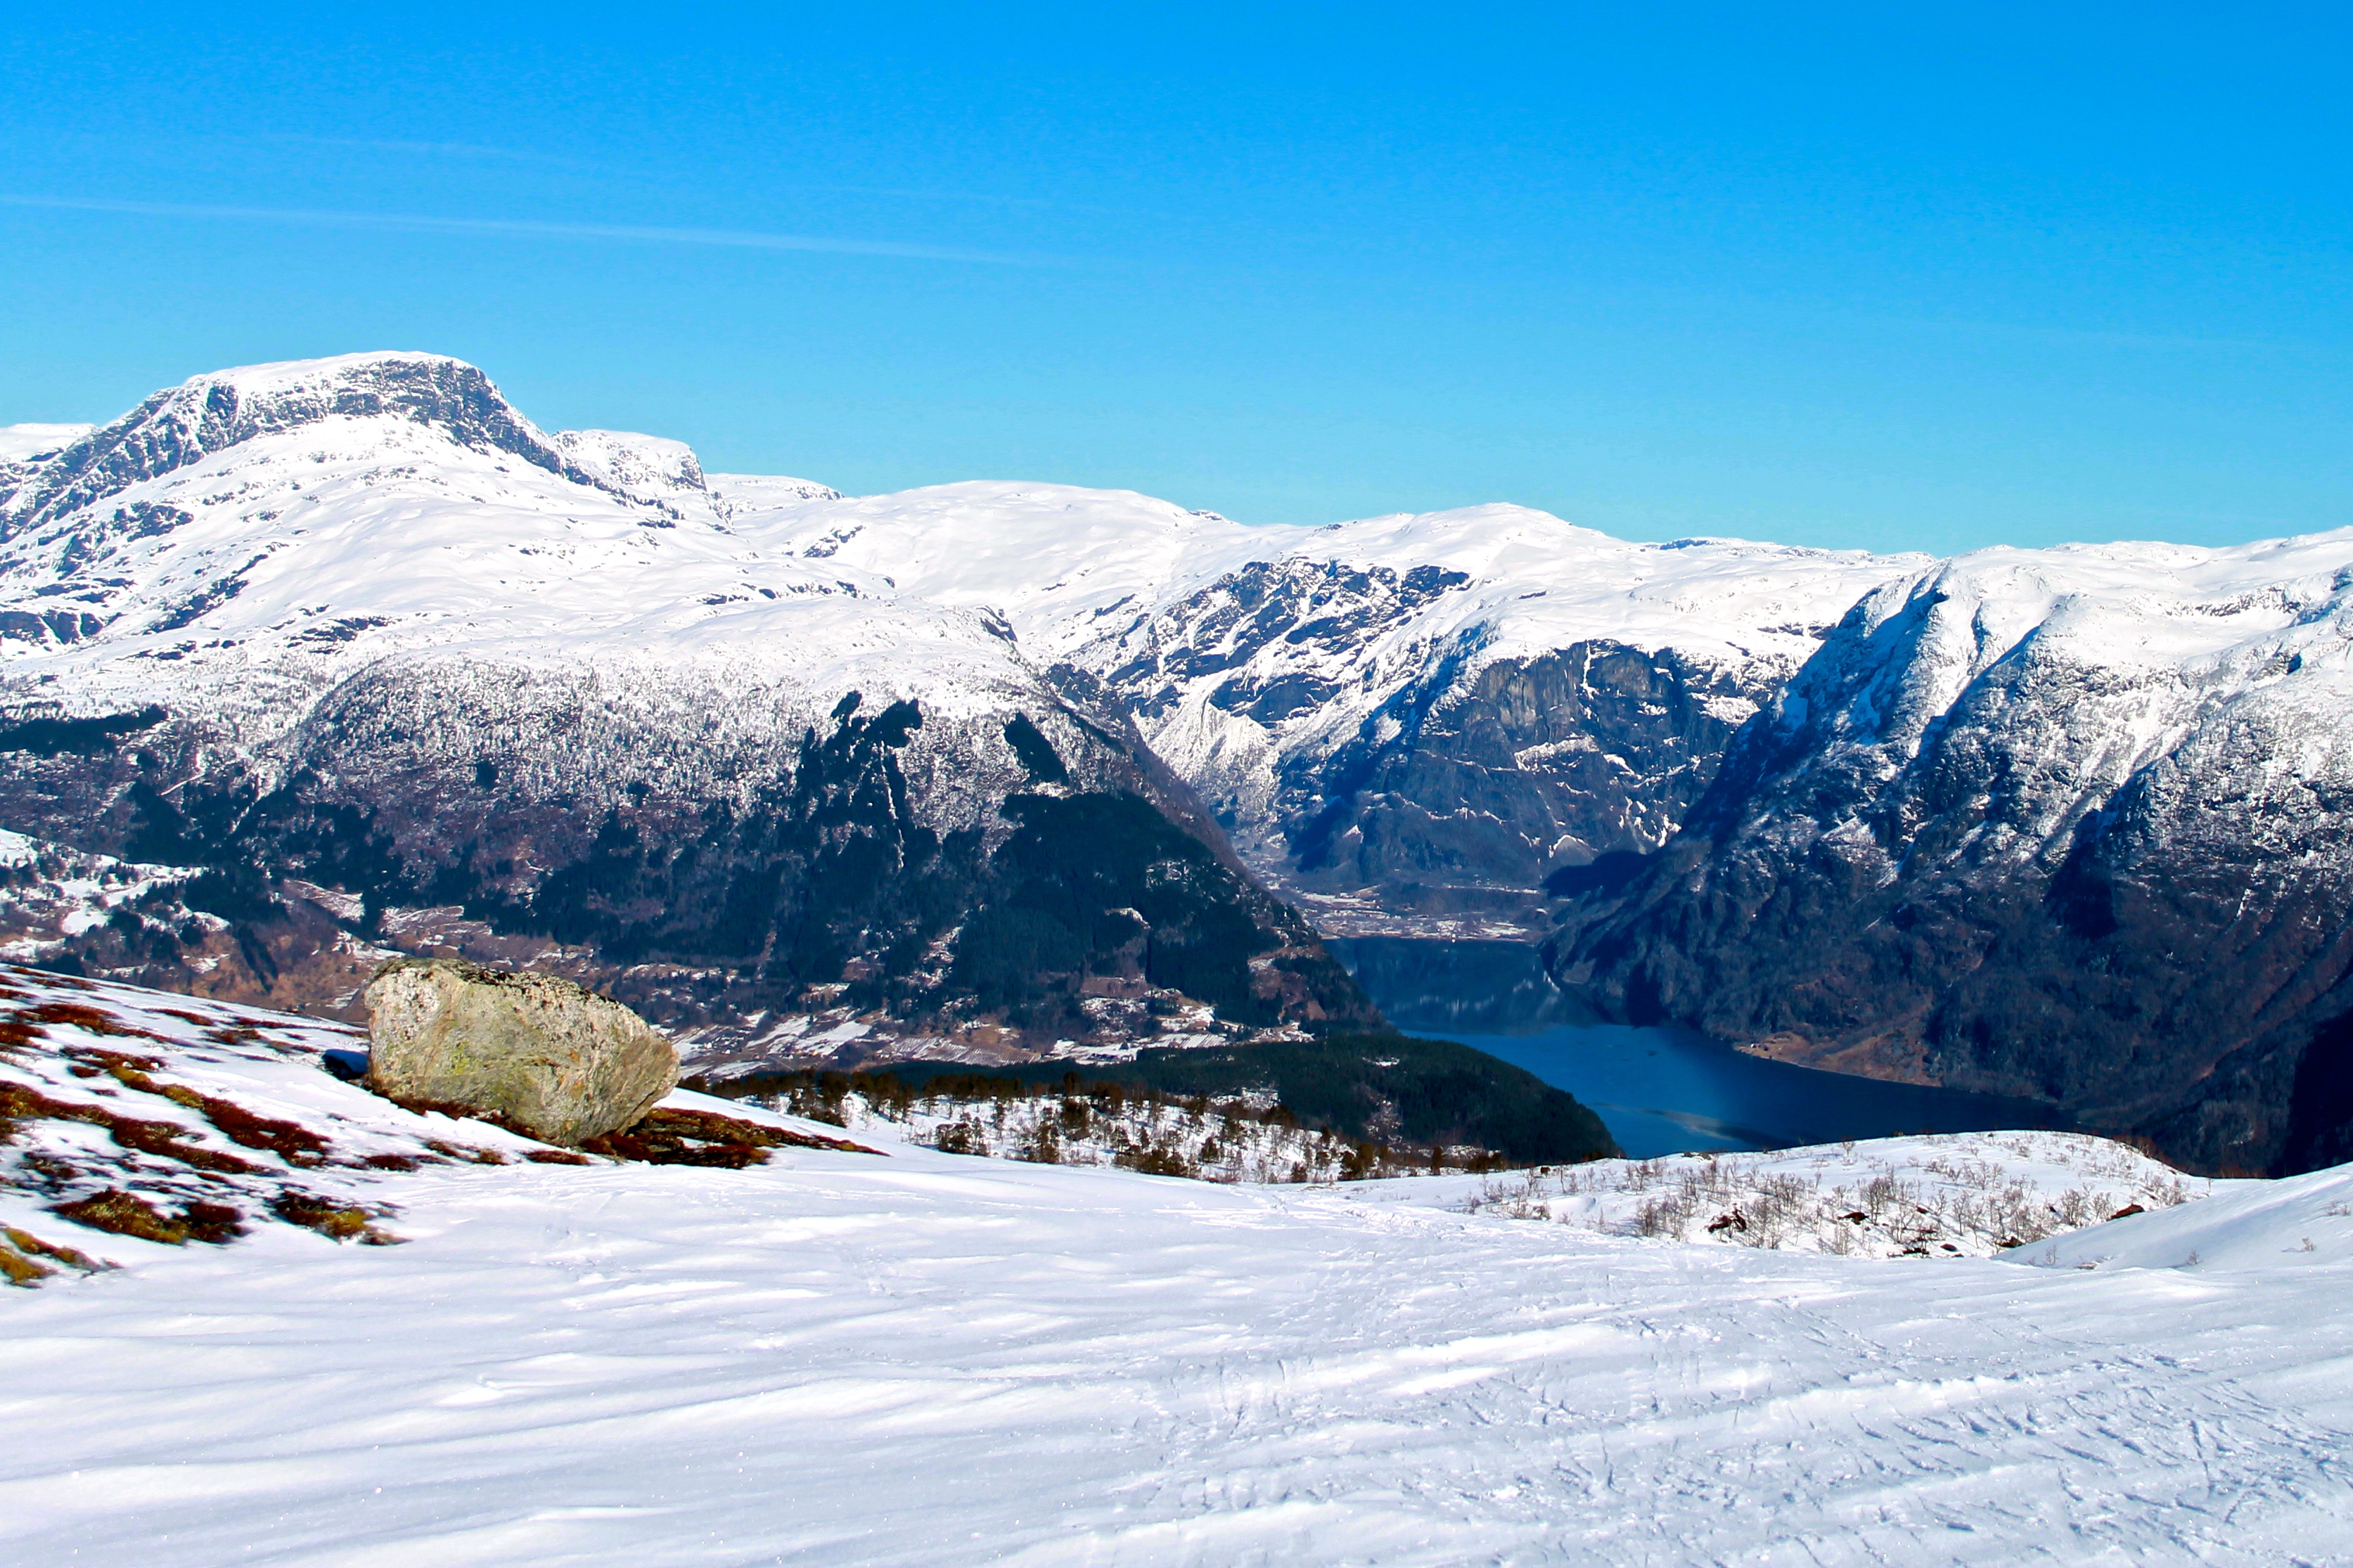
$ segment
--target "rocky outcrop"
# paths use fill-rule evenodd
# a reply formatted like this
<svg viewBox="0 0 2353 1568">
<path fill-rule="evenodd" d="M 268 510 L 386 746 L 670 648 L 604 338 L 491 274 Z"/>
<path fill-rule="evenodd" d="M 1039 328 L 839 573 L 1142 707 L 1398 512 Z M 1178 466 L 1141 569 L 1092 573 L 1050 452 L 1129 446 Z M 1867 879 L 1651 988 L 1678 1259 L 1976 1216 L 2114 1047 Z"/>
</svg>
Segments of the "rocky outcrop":
<svg viewBox="0 0 2353 1568">
<path fill-rule="evenodd" d="M 1331 892 L 1371 887 L 1385 908 L 1433 913 L 1531 910 L 1550 878 L 1614 854 L 1647 853 L 1670 837 L 1710 781 L 1739 718 L 1771 689 L 1750 674 L 1696 666 L 1671 650 L 1650 652 L 1607 642 L 1583 644 L 1530 658 L 1497 659 L 1465 672 L 1443 667 L 1399 693 L 1354 735 L 1328 753 L 1296 755 L 1279 770 L 1286 831 L 1300 887 Z"/>
<path fill-rule="evenodd" d="M 669 1040 L 624 1005 L 558 976 L 491 969 L 460 961 L 403 959 L 385 963 L 365 989 L 370 1019 L 369 1087 L 406 1107 L 482 1113 L 547 1142 L 574 1146 L 634 1125 L 677 1084 L 679 1060 Z"/>
</svg>

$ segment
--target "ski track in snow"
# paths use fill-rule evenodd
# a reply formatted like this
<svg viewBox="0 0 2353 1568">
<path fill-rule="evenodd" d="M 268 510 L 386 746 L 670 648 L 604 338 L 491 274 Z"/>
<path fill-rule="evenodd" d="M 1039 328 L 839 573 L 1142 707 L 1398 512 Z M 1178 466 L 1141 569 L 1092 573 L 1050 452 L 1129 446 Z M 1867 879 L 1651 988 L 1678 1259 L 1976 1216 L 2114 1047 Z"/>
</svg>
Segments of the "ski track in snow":
<svg viewBox="0 0 2353 1568">
<path fill-rule="evenodd" d="M 0 1555 L 20 1563 L 2343 1563 L 2353 1534 L 2353 1324 L 2335 1310 L 2353 1271 L 2353 1171 L 2253 1185 L 2326 1245 L 2214 1269 L 1860 1261 L 1646 1242 L 1356 1201 L 1341 1189 L 1257 1189 L 956 1158 L 902 1146 L 887 1158 L 794 1151 L 756 1170 L 459 1165 L 398 1180 L 400 1248 L 348 1249 L 289 1226 L 184 1254 L 99 1237 L 125 1271 L 0 1295 L 0 1407 L 16 1439 L 0 1455 Z M 2145 1250 L 2230 1196 L 2079 1234 L 2073 1247 L 2138 1226 Z"/>
</svg>

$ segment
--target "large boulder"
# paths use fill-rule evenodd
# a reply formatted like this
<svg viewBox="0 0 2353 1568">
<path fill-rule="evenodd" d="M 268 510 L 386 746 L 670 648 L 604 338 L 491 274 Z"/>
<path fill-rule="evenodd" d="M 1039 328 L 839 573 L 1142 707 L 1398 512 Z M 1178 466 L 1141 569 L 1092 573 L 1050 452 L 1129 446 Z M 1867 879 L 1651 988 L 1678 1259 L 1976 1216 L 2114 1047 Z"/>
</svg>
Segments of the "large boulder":
<svg viewBox="0 0 2353 1568">
<path fill-rule="evenodd" d="M 370 1087 L 391 1100 L 408 1105 L 496 1116 L 517 1130 L 549 1142 L 572 1145 L 633 1125 L 676 1085 L 677 1055 L 668 1040 L 625 1005 L 558 976 L 496 970 L 453 959 L 396 959 L 380 967 L 365 992 L 371 1014 Z"/>
</svg>

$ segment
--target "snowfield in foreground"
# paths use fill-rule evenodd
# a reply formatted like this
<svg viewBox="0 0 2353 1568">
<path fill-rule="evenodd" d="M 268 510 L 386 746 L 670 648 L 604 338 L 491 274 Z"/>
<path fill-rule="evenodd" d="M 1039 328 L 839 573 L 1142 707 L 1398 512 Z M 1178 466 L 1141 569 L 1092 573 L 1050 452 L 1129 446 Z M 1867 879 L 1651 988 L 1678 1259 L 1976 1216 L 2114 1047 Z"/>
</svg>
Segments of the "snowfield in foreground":
<svg viewBox="0 0 2353 1568">
<path fill-rule="evenodd" d="M 100 985 L 62 1002 L 17 973 L 15 1020 L 47 1007 L 0 1076 L 181 1128 L 152 1147 L 237 1158 L 252 1170 L 184 1179 L 246 1205 L 250 1234 L 227 1246 L 148 1244 L 63 1223 L 20 1162 L 65 1121 L 20 1121 L 0 1223 L 121 1264 L 0 1296 L 0 1562 L 142 1564 L 1327 1563 L 2313 1563 L 2353 1561 L 2353 1169 L 2248 1184 L 1989 1258 L 1868 1259 L 1616 1236 L 1393 1201 L 1409 1188 L 1444 1202 L 1448 1179 L 1342 1186 L 1240 1186 L 952 1156 L 852 1131 L 883 1154 L 783 1148 L 752 1168 L 535 1163 L 509 1134 L 397 1110 L 322 1071 L 319 1054 L 352 1043 L 330 1026 Z M 401 1245 L 360 1247 L 269 1217 L 241 1194 L 294 1183 L 365 1205 Z M 313 1130 L 326 1147 L 225 1142 L 236 1118 L 206 1097 Z M 99 1049 L 160 1059 L 150 1081 L 189 1089 L 174 1101 L 102 1065 Z M 84 1161 L 153 1162 L 77 1121 Z M 386 1161 L 436 1148 L 505 1151 L 504 1163 Z M 151 1036 L 85 1036 L 76 1004 Z"/>
</svg>

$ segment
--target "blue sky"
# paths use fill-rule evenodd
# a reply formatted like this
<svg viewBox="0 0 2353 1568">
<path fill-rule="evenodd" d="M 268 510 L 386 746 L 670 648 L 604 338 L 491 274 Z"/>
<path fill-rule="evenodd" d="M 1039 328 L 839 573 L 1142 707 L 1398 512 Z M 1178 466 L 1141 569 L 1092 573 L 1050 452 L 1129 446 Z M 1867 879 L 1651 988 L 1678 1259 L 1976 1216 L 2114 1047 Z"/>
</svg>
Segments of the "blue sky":
<svg viewBox="0 0 2353 1568">
<path fill-rule="evenodd" d="M 413 5 L 336 8 L 19 8 L 0 24 L 0 421 L 108 418 L 153 388 L 221 365 L 386 346 L 448 352 L 480 363 L 543 426 L 633 427 L 691 440 L 712 468 L 798 473 L 861 492 L 981 476 L 1129 487 L 1253 521 L 1303 521 L 1510 499 L 1637 539 L 1713 532 L 1892 550 L 2141 536 L 2213 543 L 2353 523 L 2353 308 L 2346 12 L 2335 8 L 1518 7 L 768 7 L 731 11 Z"/>
</svg>

